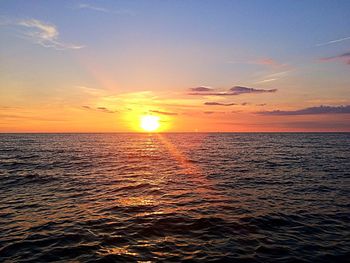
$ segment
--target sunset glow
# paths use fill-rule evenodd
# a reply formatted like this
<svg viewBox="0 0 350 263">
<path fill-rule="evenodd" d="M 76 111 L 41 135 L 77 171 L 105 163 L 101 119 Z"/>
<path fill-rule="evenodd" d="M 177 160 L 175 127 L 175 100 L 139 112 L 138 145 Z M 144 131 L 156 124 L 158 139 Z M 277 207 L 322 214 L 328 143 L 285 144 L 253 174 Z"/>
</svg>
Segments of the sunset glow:
<svg viewBox="0 0 350 263">
<path fill-rule="evenodd" d="M 155 116 L 147 115 L 142 117 L 141 116 L 140 124 L 141 128 L 145 131 L 150 132 L 156 131 L 160 126 L 159 119 L 159 117 Z"/>
<path fill-rule="evenodd" d="M 140 132 L 149 131 L 170 132 L 275 132 L 350 131 L 349 47 L 350 39 L 344 28 L 345 10 L 349 10 L 349 3 L 345 1 L 343 9 L 329 3 L 316 4 L 308 3 L 271 4 L 260 1 L 206 1 L 206 5 L 199 1 L 161 1 L 150 4 L 146 1 L 93 1 L 86 3 L 63 1 L 55 3 L 42 3 L 43 8 L 38 11 L 31 1 L 14 1 L 1 2 L 0 27 L 0 63 L 2 67 L 0 79 L 0 132 Z M 140 127 L 140 116 L 146 114 L 157 116 L 163 121 L 141 125 L 148 128 Z M 317 6 L 328 13 L 328 17 L 318 16 L 315 10 Z M 256 18 L 252 20 L 248 14 L 257 14 Z M 289 12 L 289 4 L 295 12 Z"/>
<path fill-rule="evenodd" d="M 348 262 L 350 253 L 349 226 L 350 172 L 350 0 L 186 0 L 64 0 L 56 1 L 34 0 L 7 0 L 0 3 L 0 262 L 213 262 Z"/>
</svg>

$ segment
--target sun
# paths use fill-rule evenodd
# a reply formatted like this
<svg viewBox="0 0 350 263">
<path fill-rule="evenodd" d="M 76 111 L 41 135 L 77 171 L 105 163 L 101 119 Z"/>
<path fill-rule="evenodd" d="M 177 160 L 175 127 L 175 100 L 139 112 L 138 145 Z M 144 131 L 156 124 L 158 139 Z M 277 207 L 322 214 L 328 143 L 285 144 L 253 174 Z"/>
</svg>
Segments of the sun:
<svg viewBox="0 0 350 263">
<path fill-rule="evenodd" d="M 145 115 L 147 116 L 142 116 L 140 120 L 140 125 L 143 130 L 150 132 L 156 131 L 160 126 L 159 119 L 159 117 L 150 115 Z"/>
</svg>

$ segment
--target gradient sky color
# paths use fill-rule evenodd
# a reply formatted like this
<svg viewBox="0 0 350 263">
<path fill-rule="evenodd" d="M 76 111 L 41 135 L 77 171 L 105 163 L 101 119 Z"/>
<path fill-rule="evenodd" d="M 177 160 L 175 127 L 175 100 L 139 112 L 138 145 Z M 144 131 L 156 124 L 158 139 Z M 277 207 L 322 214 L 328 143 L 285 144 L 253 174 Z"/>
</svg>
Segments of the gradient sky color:
<svg viewBox="0 0 350 263">
<path fill-rule="evenodd" d="M 158 116 L 161 121 L 161 131 L 213 131 L 232 132 L 251 131 L 350 131 L 350 1 L 251 1 L 226 0 L 210 1 L 201 0 L 173 1 L 4 1 L 0 2 L 0 132 L 120 132 L 139 131 L 139 119 L 148 114 Z"/>
</svg>

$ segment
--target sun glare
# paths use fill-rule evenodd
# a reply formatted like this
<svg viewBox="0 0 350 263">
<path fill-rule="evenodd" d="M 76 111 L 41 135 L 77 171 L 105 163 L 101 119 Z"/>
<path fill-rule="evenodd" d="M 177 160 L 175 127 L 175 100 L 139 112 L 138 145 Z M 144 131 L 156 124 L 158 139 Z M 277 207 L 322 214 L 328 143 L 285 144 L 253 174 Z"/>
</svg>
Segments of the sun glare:
<svg viewBox="0 0 350 263">
<path fill-rule="evenodd" d="M 141 117 L 140 125 L 143 130 L 150 132 L 155 131 L 159 128 L 160 124 L 159 121 L 159 117 L 150 115 L 146 115 L 146 116 Z"/>
</svg>

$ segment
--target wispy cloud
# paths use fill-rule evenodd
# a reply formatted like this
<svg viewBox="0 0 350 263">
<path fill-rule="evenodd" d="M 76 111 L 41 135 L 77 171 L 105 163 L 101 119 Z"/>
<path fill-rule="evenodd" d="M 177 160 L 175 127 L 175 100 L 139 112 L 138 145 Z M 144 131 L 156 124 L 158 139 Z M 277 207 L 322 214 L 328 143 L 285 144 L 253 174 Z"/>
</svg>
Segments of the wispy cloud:
<svg viewBox="0 0 350 263">
<path fill-rule="evenodd" d="M 271 67 L 284 67 L 288 66 L 287 64 L 278 62 L 278 61 L 272 58 L 268 57 L 263 57 L 265 58 L 260 58 L 253 60 L 244 60 L 228 61 L 229 64 L 242 64 L 259 65 Z"/>
<path fill-rule="evenodd" d="M 339 55 L 323 58 L 322 57 L 321 61 L 342 61 L 344 62 L 348 65 L 350 65 L 350 52 L 345 52 L 347 53 L 343 53 Z"/>
<path fill-rule="evenodd" d="M 80 3 L 77 8 L 80 9 L 85 9 L 94 11 L 99 12 L 115 14 L 124 15 L 133 15 L 134 13 L 129 10 L 113 10 L 102 7 L 89 4 L 84 3 Z"/>
<path fill-rule="evenodd" d="M 287 111 L 276 110 L 272 111 L 265 111 L 257 112 L 257 114 L 264 115 L 306 115 L 327 114 L 345 114 L 350 113 L 350 105 L 342 106 L 326 106 L 320 105 L 322 106 L 312 107 L 297 110 Z"/>
<path fill-rule="evenodd" d="M 345 37 L 329 41 L 317 44 L 315 45 L 318 46 L 323 46 L 337 43 L 345 41 L 350 40 L 350 36 L 346 37 Z"/>
<path fill-rule="evenodd" d="M 107 109 L 109 108 L 103 107 L 98 107 L 94 108 L 89 106 L 83 105 L 85 106 L 81 106 L 85 109 L 88 110 L 98 111 L 106 113 L 117 113 L 118 111 Z"/>
<path fill-rule="evenodd" d="M 245 94 L 250 94 L 269 93 L 273 93 L 277 91 L 277 89 L 262 89 L 252 88 L 240 86 L 235 86 L 233 87 L 227 91 L 216 91 L 213 89 L 209 88 L 201 89 L 201 90 L 197 88 L 191 89 L 190 88 L 191 92 L 187 94 L 191 95 L 210 96 L 235 96 Z M 202 88 L 204 87 L 199 87 Z"/>
<path fill-rule="evenodd" d="M 168 112 L 156 110 L 150 110 L 151 113 L 155 113 L 158 114 L 171 116 L 178 115 L 178 113 L 172 112 Z"/>
<path fill-rule="evenodd" d="M 7 19 L 0 25 L 7 26 L 17 26 L 25 30 L 21 32 L 23 36 L 28 38 L 35 43 L 45 47 L 53 48 L 58 50 L 73 49 L 80 49 L 85 46 L 62 42 L 59 38 L 59 32 L 56 26 L 52 24 L 41 21 L 36 19 L 16 20 Z"/>
<path fill-rule="evenodd" d="M 238 104 L 235 103 L 228 103 L 212 102 L 205 102 L 204 105 L 213 106 L 233 106 Z"/>
<path fill-rule="evenodd" d="M 275 81 L 287 76 L 289 73 L 293 71 L 294 70 L 286 70 L 284 71 L 277 72 L 270 74 L 266 75 L 261 77 L 261 80 L 254 82 L 257 84 L 262 83 L 266 83 Z"/>
</svg>

